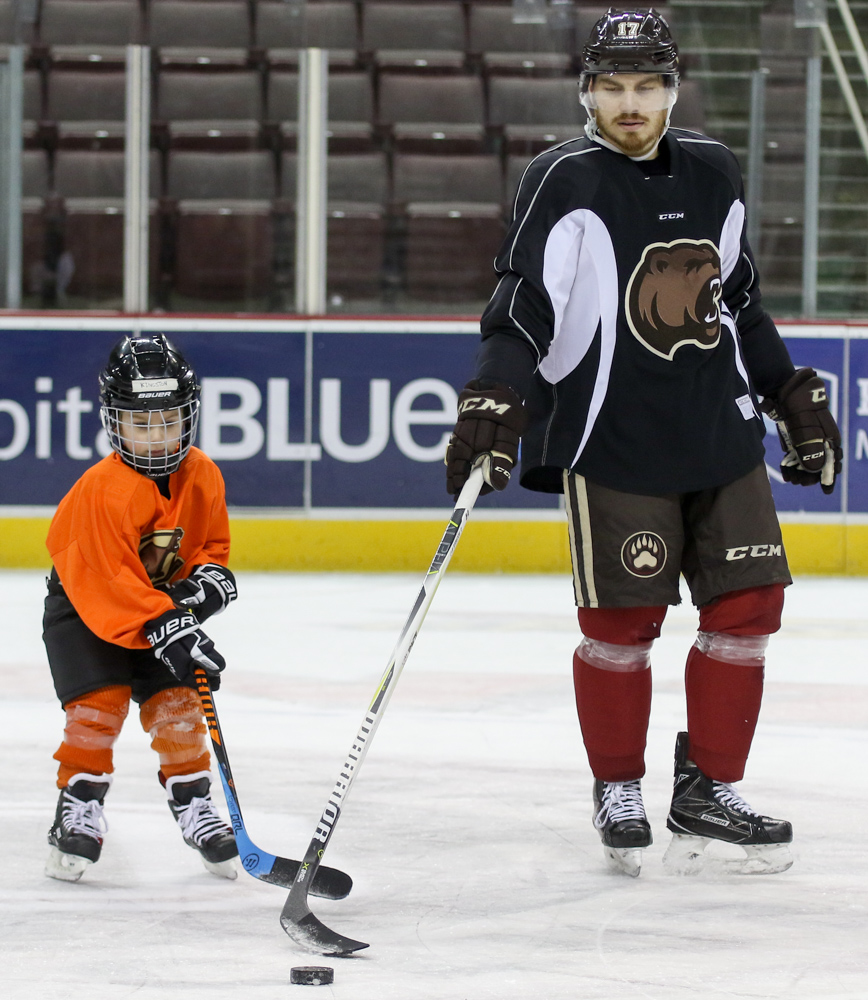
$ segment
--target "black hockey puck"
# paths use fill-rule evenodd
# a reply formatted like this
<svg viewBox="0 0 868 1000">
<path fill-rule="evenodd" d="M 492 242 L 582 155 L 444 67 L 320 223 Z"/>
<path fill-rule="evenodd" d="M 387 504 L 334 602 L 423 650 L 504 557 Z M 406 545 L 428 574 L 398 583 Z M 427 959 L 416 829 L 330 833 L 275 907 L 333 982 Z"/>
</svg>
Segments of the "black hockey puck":
<svg viewBox="0 0 868 1000">
<path fill-rule="evenodd" d="M 295 967 L 291 969 L 290 980 L 291 984 L 318 985 L 325 985 L 332 984 L 334 980 L 334 970 L 330 967 Z"/>
</svg>

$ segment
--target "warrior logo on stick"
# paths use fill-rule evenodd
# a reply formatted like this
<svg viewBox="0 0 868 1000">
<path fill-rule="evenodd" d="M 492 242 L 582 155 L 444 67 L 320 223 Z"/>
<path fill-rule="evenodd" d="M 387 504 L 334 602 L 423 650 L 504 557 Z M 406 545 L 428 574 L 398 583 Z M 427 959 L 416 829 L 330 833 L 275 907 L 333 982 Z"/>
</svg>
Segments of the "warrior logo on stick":
<svg viewBox="0 0 868 1000">
<path fill-rule="evenodd" d="M 668 244 L 656 243 L 647 247 L 627 286 L 626 299 L 627 320 L 633 333 L 642 344 L 655 354 L 670 361 L 681 346 L 691 344 L 703 349 L 715 348 L 720 340 L 721 321 L 720 302 L 722 287 L 719 251 L 711 241 L 678 240 Z"/>
</svg>

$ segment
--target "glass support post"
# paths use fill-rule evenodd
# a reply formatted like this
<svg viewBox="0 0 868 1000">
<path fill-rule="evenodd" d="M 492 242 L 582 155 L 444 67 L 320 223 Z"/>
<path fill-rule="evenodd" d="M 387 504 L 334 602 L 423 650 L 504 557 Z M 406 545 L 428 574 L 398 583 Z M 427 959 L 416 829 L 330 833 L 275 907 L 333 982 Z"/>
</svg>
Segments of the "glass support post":
<svg viewBox="0 0 868 1000">
<path fill-rule="evenodd" d="M 820 141 L 821 113 L 822 61 L 821 55 L 812 55 L 807 59 L 806 88 L 805 184 L 804 198 L 802 293 L 802 315 L 806 318 L 814 318 L 817 314 L 817 297 L 819 250 Z"/>
<path fill-rule="evenodd" d="M 326 312 L 326 222 L 327 200 L 327 146 L 326 129 L 328 114 L 328 51 L 318 48 L 308 48 L 300 51 L 298 177 L 296 215 L 297 219 L 295 296 L 297 313 L 308 315 L 320 315 Z"/>
<path fill-rule="evenodd" d="M 148 225 L 150 118 L 150 48 L 140 45 L 128 45 L 126 49 L 125 190 L 123 298 L 125 312 L 136 313 L 146 312 L 148 307 Z"/>
<path fill-rule="evenodd" d="M 22 223 L 21 210 L 22 188 L 22 124 L 24 45 L 15 44 L 8 47 L 8 59 L 0 64 L 0 156 L 0 272 L 5 274 L 3 302 L 6 308 L 16 309 L 21 307 L 22 265 Z"/>
<path fill-rule="evenodd" d="M 747 231 L 748 240 L 756 255 L 759 250 L 760 227 L 765 141 L 765 93 L 767 70 L 760 67 L 751 74 L 750 120 L 749 124 L 747 189 L 746 196 Z"/>
</svg>

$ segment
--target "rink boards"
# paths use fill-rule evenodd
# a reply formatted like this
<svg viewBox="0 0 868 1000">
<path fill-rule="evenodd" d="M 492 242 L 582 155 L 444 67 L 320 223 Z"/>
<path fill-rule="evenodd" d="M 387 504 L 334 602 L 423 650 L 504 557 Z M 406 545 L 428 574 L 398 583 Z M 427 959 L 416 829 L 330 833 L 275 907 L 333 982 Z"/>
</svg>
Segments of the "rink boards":
<svg viewBox="0 0 868 1000">
<path fill-rule="evenodd" d="M 444 486 L 443 456 L 460 389 L 472 373 L 478 338 L 477 322 L 437 319 L 326 320 L 193 317 L 100 317 L 88 316 L 5 316 L 0 322 L 3 361 L 0 382 L 0 566 L 45 566 L 44 538 L 54 506 L 85 469 L 108 451 L 99 421 L 96 376 L 115 340 L 131 332 L 164 330 L 191 359 L 203 384 L 199 445 L 217 461 L 226 481 L 233 531 L 233 564 L 236 568 L 310 570 L 421 570 L 429 563 L 451 507 Z M 833 496 L 780 483 L 777 439 L 769 424 L 770 475 L 794 571 L 868 574 L 868 326 L 856 324 L 781 324 L 795 365 L 815 367 L 827 381 L 844 442 L 846 467 Z M 567 572 L 569 551 L 559 497 L 535 494 L 515 486 L 481 500 L 456 555 L 454 568 L 473 571 Z"/>
</svg>

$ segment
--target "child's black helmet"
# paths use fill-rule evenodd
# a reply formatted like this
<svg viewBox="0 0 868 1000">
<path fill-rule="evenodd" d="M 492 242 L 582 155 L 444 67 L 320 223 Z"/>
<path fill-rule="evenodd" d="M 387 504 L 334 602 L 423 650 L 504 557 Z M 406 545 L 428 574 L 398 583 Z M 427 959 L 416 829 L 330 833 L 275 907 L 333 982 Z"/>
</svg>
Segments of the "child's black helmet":
<svg viewBox="0 0 868 1000">
<path fill-rule="evenodd" d="M 160 478 L 177 470 L 192 445 L 198 424 L 200 387 L 194 371 L 182 355 L 162 333 L 125 337 L 114 346 L 106 365 L 99 375 L 101 418 L 111 446 L 129 466 L 150 478 Z"/>
<path fill-rule="evenodd" d="M 100 403 L 131 409 L 144 410 L 171 408 L 198 398 L 199 386 L 194 372 L 183 356 L 162 333 L 123 337 L 113 348 L 105 368 L 99 373 Z"/>
</svg>

